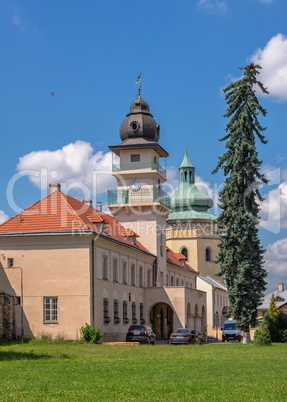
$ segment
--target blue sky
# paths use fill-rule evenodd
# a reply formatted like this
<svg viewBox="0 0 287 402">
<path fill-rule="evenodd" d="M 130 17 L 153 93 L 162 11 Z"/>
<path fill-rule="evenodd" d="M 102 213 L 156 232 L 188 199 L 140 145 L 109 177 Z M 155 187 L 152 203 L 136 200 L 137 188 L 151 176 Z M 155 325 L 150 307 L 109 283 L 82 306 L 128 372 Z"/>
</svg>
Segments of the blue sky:
<svg viewBox="0 0 287 402">
<path fill-rule="evenodd" d="M 200 180 L 213 195 L 224 180 L 220 174 L 211 174 L 225 147 L 217 140 L 223 136 L 227 121 L 223 117 L 226 107 L 221 89 L 241 74 L 237 67 L 246 65 L 252 60 L 262 65 L 261 81 L 269 88 L 270 96 L 260 98 L 260 102 L 268 111 L 268 115 L 259 119 L 266 128 L 267 145 L 258 147 L 264 170 L 272 182 L 262 190 L 267 197 L 262 206 L 263 224 L 260 233 L 263 245 L 267 247 L 266 266 L 270 272 L 268 290 L 274 290 L 278 281 L 287 283 L 287 157 L 286 153 L 287 55 L 286 0 L 182 0 L 177 2 L 168 0 L 147 0 L 141 3 L 128 0 L 59 0 L 0 0 L 1 98 L 0 131 L 2 140 L 0 194 L 0 218 L 9 217 L 38 200 L 47 191 L 45 182 L 58 181 L 71 187 L 73 182 L 83 183 L 84 194 L 77 194 L 82 199 L 93 183 L 92 170 L 99 171 L 94 202 L 106 199 L 106 189 L 115 187 L 114 179 L 110 177 L 111 155 L 107 145 L 119 143 L 119 128 L 137 92 L 137 87 L 134 83 L 139 73 L 143 73 L 142 96 L 148 102 L 156 120 L 161 126 L 160 144 L 170 153 L 167 163 L 170 184 L 176 184 L 176 172 L 186 146 Z M 42 188 L 40 188 L 39 171 L 42 176 Z"/>
</svg>

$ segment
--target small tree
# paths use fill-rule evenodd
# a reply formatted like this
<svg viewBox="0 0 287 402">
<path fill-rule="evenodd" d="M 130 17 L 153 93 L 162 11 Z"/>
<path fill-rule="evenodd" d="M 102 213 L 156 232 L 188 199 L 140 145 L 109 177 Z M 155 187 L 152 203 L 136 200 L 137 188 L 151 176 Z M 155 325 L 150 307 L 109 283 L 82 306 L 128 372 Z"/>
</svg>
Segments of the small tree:
<svg viewBox="0 0 287 402">
<path fill-rule="evenodd" d="M 269 309 L 268 307 L 268 312 L 272 318 L 276 318 L 279 314 L 279 310 L 280 311 L 277 305 L 276 299 L 274 293 L 272 293 L 270 300 Z"/>
<path fill-rule="evenodd" d="M 90 325 L 86 323 L 85 326 L 81 327 L 80 330 L 80 331 L 82 335 L 82 339 L 86 341 L 88 343 L 98 343 L 98 342 L 102 336 L 99 329 L 91 326 Z"/>
<path fill-rule="evenodd" d="M 224 276 L 227 285 L 230 304 L 229 312 L 237 321 L 237 325 L 244 331 L 243 343 L 250 342 L 249 325 L 256 325 L 257 309 L 261 302 L 266 284 L 264 279 L 268 273 L 263 269 L 263 257 L 264 251 L 260 244 L 257 226 L 259 219 L 259 208 L 258 201 L 262 200 L 258 188 L 262 182 L 267 182 L 259 170 L 262 163 L 258 158 L 256 147 L 256 138 L 263 144 L 267 142 L 261 132 L 265 130 L 260 124 L 257 117 L 259 114 L 266 115 L 266 110 L 261 107 L 255 94 L 255 84 L 264 93 L 269 93 L 257 79 L 257 75 L 261 67 L 253 63 L 239 69 L 243 70 L 243 77 L 239 80 L 230 84 L 224 89 L 225 97 L 228 107 L 224 117 L 230 118 L 226 128 L 227 134 L 219 141 L 226 141 L 227 150 L 219 160 L 214 173 L 221 169 L 226 177 L 223 190 L 219 194 L 221 212 L 218 219 L 218 225 L 221 241 L 217 261 L 220 265 L 219 275 Z"/>
</svg>

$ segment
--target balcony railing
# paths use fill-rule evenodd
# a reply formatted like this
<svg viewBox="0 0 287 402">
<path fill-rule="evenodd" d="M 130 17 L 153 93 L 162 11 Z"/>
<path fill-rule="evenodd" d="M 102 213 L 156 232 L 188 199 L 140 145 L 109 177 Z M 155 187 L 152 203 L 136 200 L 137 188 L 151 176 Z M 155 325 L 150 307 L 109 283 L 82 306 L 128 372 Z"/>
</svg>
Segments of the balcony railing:
<svg viewBox="0 0 287 402">
<path fill-rule="evenodd" d="M 135 163 L 119 164 L 113 164 L 112 167 L 112 171 L 119 172 L 117 171 L 132 170 L 138 170 L 149 169 L 158 171 L 161 174 L 165 177 L 166 177 L 166 169 L 158 164 L 159 163 L 149 163 L 133 162 Z"/>
<path fill-rule="evenodd" d="M 108 190 L 108 205 L 115 204 L 142 204 L 158 202 L 168 207 L 170 206 L 170 198 L 165 192 L 154 189 L 141 189 L 136 192 L 131 191 L 127 189 L 128 190 Z"/>
</svg>

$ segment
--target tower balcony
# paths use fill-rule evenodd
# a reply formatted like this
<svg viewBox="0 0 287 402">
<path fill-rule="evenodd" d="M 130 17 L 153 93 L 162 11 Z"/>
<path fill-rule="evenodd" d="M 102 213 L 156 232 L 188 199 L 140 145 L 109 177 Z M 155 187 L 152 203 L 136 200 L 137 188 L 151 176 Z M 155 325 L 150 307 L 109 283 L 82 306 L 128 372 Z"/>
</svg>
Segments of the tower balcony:
<svg viewBox="0 0 287 402">
<path fill-rule="evenodd" d="M 166 169 L 155 162 L 148 163 L 134 162 L 135 163 L 130 163 L 122 164 L 124 163 L 118 164 L 113 164 L 112 167 L 112 171 L 115 172 L 125 171 L 129 170 L 133 171 L 138 170 L 155 170 L 159 172 L 160 174 L 166 178 Z"/>
<path fill-rule="evenodd" d="M 128 189 L 123 190 L 108 190 L 108 205 L 125 205 L 123 204 L 140 205 L 154 203 L 159 203 L 169 208 L 170 206 L 170 199 L 168 195 L 164 191 L 155 189 L 140 189 L 139 191 L 135 192 Z"/>
</svg>

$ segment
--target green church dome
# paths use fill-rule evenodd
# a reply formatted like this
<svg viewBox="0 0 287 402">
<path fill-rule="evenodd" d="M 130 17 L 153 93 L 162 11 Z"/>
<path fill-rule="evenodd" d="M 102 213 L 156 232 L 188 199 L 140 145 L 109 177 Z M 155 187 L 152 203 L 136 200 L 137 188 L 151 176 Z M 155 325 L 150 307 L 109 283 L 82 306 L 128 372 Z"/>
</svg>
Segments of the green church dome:
<svg viewBox="0 0 287 402">
<path fill-rule="evenodd" d="M 216 217 L 208 212 L 208 209 L 213 208 L 213 201 L 209 196 L 201 192 L 196 186 L 194 173 L 195 169 L 190 160 L 186 149 L 185 151 L 184 158 L 179 168 L 180 178 L 180 183 L 178 188 L 174 194 L 170 196 L 170 207 L 172 211 L 167 220 L 180 219 L 215 219 Z"/>
</svg>

